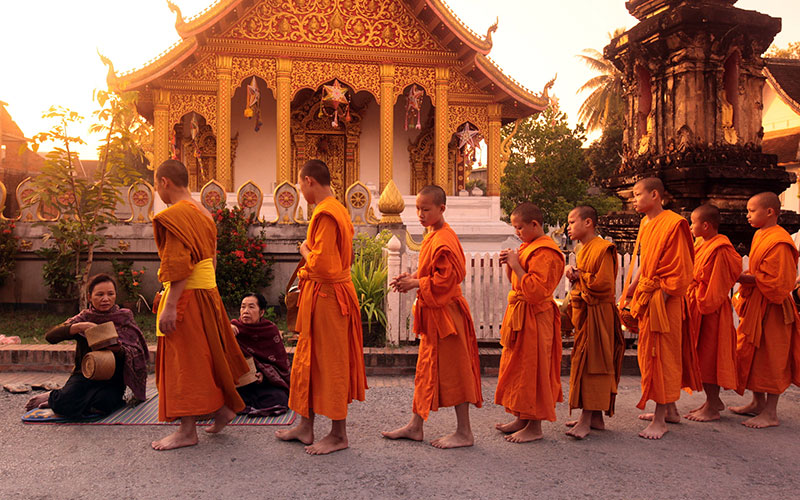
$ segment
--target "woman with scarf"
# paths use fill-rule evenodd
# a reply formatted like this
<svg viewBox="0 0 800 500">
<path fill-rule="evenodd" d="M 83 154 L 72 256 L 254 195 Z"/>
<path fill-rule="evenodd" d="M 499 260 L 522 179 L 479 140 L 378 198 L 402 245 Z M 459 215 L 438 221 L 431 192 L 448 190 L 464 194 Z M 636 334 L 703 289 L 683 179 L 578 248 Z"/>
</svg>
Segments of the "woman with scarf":
<svg viewBox="0 0 800 500">
<path fill-rule="evenodd" d="M 239 345 L 245 357 L 252 357 L 257 371 L 256 375 L 257 381 L 238 388 L 239 393 L 247 406 L 241 413 L 253 416 L 270 416 L 284 414 L 288 409 L 289 381 L 290 370 L 287 355 L 280 332 L 274 324 L 263 317 L 266 307 L 266 300 L 261 294 L 249 293 L 243 298 L 240 309 L 240 317 L 231 321 Z"/>
<path fill-rule="evenodd" d="M 132 312 L 116 305 L 116 282 L 107 274 L 98 274 L 90 279 L 87 288 L 89 307 L 46 333 L 45 339 L 53 344 L 68 340 L 76 340 L 75 369 L 63 388 L 38 395 L 30 399 L 26 405 L 27 410 L 35 408 L 51 408 L 55 414 L 69 418 L 79 418 L 93 414 L 108 414 L 125 405 L 123 398 L 126 386 L 131 388 L 135 400 L 143 401 L 146 397 L 147 362 L 149 357 L 148 347 L 141 331 L 135 322 Z M 82 358 L 91 351 L 84 333 L 87 329 L 109 321 L 113 322 L 118 335 L 118 344 L 108 348 L 114 353 L 116 365 L 115 373 L 110 380 L 90 380 L 83 376 L 81 369 Z"/>
</svg>

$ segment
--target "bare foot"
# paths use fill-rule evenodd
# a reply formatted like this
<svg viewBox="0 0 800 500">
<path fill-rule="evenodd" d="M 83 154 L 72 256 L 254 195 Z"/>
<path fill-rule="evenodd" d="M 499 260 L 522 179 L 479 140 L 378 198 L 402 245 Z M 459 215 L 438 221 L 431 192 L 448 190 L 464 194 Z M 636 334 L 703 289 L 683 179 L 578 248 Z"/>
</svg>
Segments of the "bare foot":
<svg viewBox="0 0 800 500">
<path fill-rule="evenodd" d="M 503 423 L 497 423 L 494 427 L 498 430 L 505 433 L 513 433 L 518 431 L 524 428 L 526 424 L 526 421 L 519 418 L 517 418 L 511 422 Z"/>
<path fill-rule="evenodd" d="M 305 447 L 306 453 L 312 455 L 323 455 L 348 448 L 348 441 L 346 436 L 342 437 L 329 434 L 316 443 Z"/>
<path fill-rule="evenodd" d="M 529 423 L 522 429 L 512 434 L 505 436 L 505 438 L 508 442 L 515 443 L 522 443 L 535 441 L 543 438 L 543 434 L 541 428 L 541 421 L 529 421 Z"/>
<path fill-rule="evenodd" d="M 749 419 L 745 420 L 742 424 L 750 428 L 758 429 L 770 427 L 779 426 L 779 420 L 771 415 L 767 415 L 763 412 L 758 415 Z"/>
<path fill-rule="evenodd" d="M 651 421 L 649 425 L 639 433 L 639 436 L 646 439 L 655 440 L 661 439 L 668 431 L 666 424 L 656 423 L 655 421 Z"/>
<path fill-rule="evenodd" d="M 584 438 L 589 434 L 590 430 L 590 425 L 578 424 L 573 426 L 570 430 L 568 430 L 565 434 L 580 440 Z"/>
<path fill-rule="evenodd" d="M 452 433 L 452 434 L 438 438 L 432 441 L 431 445 L 437 448 L 444 449 L 473 446 L 474 442 L 474 437 L 472 433 L 464 434 L 457 432 Z"/>
<path fill-rule="evenodd" d="M 44 409 L 42 408 L 49 408 L 49 398 L 50 392 L 44 392 L 46 393 L 39 394 L 30 398 L 25 406 L 25 410 L 29 411 L 36 408 Z"/>
<path fill-rule="evenodd" d="M 381 433 L 383 437 L 394 440 L 399 439 L 406 439 L 416 441 L 423 441 L 423 430 L 421 427 L 415 426 L 409 423 L 407 425 L 392 431 L 382 431 Z"/>
<path fill-rule="evenodd" d="M 185 447 L 197 445 L 198 439 L 196 433 L 187 435 L 179 431 L 177 431 L 159 440 L 152 442 L 151 445 L 154 450 L 163 451 Z"/>
<path fill-rule="evenodd" d="M 751 416 L 755 416 L 759 414 L 763 411 L 765 404 L 758 402 L 752 401 L 746 405 L 738 406 L 732 406 L 728 408 L 732 412 L 737 414 Z"/>
<path fill-rule="evenodd" d="M 712 408 L 717 408 L 715 409 L 719 412 L 726 410 L 726 406 L 721 400 L 716 403 L 712 405 L 711 404 Z M 702 405 L 689 411 L 689 414 L 695 413 L 699 411 L 703 410 L 709 405 L 709 401 L 705 401 Z"/>
<path fill-rule="evenodd" d="M 313 426 L 306 426 L 301 424 L 292 428 L 275 431 L 275 436 L 279 439 L 287 441 L 297 440 L 307 445 L 311 445 L 314 439 Z"/>
<path fill-rule="evenodd" d="M 670 405 L 667 410 L 665 420 L 668 423 L 677 424 L 681 423 L 681 417 L 674 406 Z M 637 417 L 642 420 L 653 421 L 654 413 L 643 413 Z"/>
<path fill-rule="evenodd" d="M 591 429 L 600 430 L 605 430 L 605 426 L 602 411 L 598 411 L 593 413 L 590 424 Z M 576 426 L 580 421 L 576 419 L 577 420 L 568 421 L 564 424 L 568 427 L 572 427 Z"/>
<path fill-rule="evenodd" d="M 224 405 L 214 413 L 214 423 L 204 429 L 208 433 L 213 434 L 218 433 L 234 419 L 237 414 L 225 405 Z"/>
<path fill-rule="evenodd" d="M 700 422 L 706 422 L 718 420 L 720 419 L 720 411 L 717 409 L 718 405 L 711 404 L 707 402 L 706 404 L 686 415 L 685 418 L 689 420 Z"/>
<path fill-rule="evenodd" d="M 567 431 L 566 434 L 579 440 L 585 438 L 590 433 L 590 429 L 593 428 L 593 424 L 599 419 L 599 423 L 604 427 L 602 416 L 602 412 L 590 411 L 583 410 L 577 423 L 572 426 L 571 430 Z"/>
</svg>

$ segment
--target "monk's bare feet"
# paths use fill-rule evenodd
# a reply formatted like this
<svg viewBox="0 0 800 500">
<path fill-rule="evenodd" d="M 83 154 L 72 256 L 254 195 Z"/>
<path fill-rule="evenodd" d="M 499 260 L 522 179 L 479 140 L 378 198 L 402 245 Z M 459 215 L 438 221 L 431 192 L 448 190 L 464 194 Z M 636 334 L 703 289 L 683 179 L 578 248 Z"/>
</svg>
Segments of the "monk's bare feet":
<svg viewBox="0 0 800 500">
<path fill-rule="evenodd" d="M 224 405 L 214 413 L 214 422 L 212 425 L 205 427 L 205 432 L 212 434 L 218 433 L 234 419 L 237 414 L 225 405 Z"/>
<path fill-rule="evenodd" d="M 668 431 L 666 424 L 660 422 L 652 421 L 649 425 L 639 433 L 639 436 L 646 439 L 655 440 L 661 439 Z"/>
<path fill-rule="evenodd" d="M 523 429 L 526 425 L 526 421 L 519 418 L 516 419 L 510 422 L 504 423 L 497 423 L 494 427 L 498 430 L 505 433 L 513 433 Z"/>
<path fill-rule="evenodd" d="M 736 406 L 731 406 L 727 408 L 734 413 L 741 415 L 754 416 L 759 414 L 763 411 L 765 404 L 760 401 L 752 401 L 746 405 Z"/>
<path fill-rule="evenodd" d="M 709 401 L 705 401 L 702 405 L 693 409 L 689 411 L 689 414 L 695 413 L 701 411 L 705 411 L 709 405 Z M 711 405 L 712 408 L 716 408 L 717 411 L 720 412 L 724 411 L 726 409 L 726 405 L 720 400 L 719 401 Z M 688 419 L 688 416 L 684 417 Z"/>
<path fill-rule="evenodd" d="M 474 437 L 471 432 L 465 433 L 456 431 L 452 434 L 435 439 L 431 443 L 431 445 L 440 449 L 445 449 L 474 446 Z"/>
<path fill-rule="evenodd" d="M 665 419 L 667 423 L 677 424 L 681 423 L 681 417 L 677 410 L 674 404 L 670 404 L 667 408 Z M 637 417 L 642 420 L 652 421 L 654 417 L 654 413 L 643 413 Z"/>
<path fill-rule="evenodd" d="M 305 447 L 306 454 L 314 455 L 323 455 L 348 448 L 348 441 L 346 436 L 338 436 L 331 433 L 327 435 L 318 442 Z"/>
<path fill-rule="evenodd" d="M 571 427 L 573 428 L 565 433 L 566 434 L 577 439 L 583 439 L 590 433 L 590 429 L 597 429 L 604 430 L 605 428 L 601 411 L 583 411 L 579 420 L 575 421 Z"/>
<path fill-rule="evenodd" d="M 287 429 L 275 431 L 275 436 L 279 439 L 286 441 L 296 440 L 308 445 L 312 445 L 314 438 L 313 428 L 305 425 L 301 424 L 294 427 Z"/>
<path fill-rule="evenodd" d="M 541 421 L 537 420 L 529 420 L 525 427 L 518 431 L 504 437 L 508 442 L 515 443 L 522 443 L 534 441 L 542 439 L 543 435 L 541 427 Z"/>
<path fill-rule="evenodd" d="M 765 412 L 763 412 L 758 415 L 749 419 L 745 420 L 742 424 L 750 428 L 758 429 L 770 427 L 779 426 L 780 425 L 779 421 L 776 416 L 769 415 Z"/>
<path fill-rule="evenodd" d="M 152 442 L 151 445 L 154 450 L 163 451 L 197 445 L 198 439 L 196 432 L 192 433 L 185 433 L 179 430 L 157 441 Z"/>
<path fill-rule="evenodd" d="M 699 422 L 706 422 L 718 420 L 720 419 L 720 412 L 718 409 L 718 405 L 707 402 L 703 406 L 691 412 L 685 416 L 686 419 Z"/>
<path fill-rule="evenodd" d="M 382 431 L 381 433 L 383 437 L 394 440 L 401 439 L 406 439 L 416 441 L 423 441 L 423 428 L 419 426 L 409 423 L 407 425 L 392 431 Z"/>
<path fill-rule="evenodd" d="M 25 410 L 28 411 L 38 408 L 42 409 L 45 408 L 49 408 L 49 398 L 50 392 L 46 392 L 34 396 L 29 399 L 25 406 Z"/>
</svg>

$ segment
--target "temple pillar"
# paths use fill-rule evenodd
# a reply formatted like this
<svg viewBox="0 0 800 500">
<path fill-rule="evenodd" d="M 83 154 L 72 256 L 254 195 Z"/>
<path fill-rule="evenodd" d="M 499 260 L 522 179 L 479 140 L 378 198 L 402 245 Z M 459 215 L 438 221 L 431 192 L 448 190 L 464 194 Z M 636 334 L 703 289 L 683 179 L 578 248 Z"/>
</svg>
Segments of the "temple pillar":
<svg viewBox="0 0 800 500">
<path fill-rule="evenodd" d="M 381 64 L 380 69 L 380 145 L 379 152 L 380 192 L 382 192 L 392 178 L 393 154 L 393 130 L 394 120 L 393 116 L 394 100 L 393 88 L 394 86 L 394 76 L 395 68 L 394 64 Z"/>
<path fill-rule="evenodd" d="M 232 56 L 218 55 L 216 59 L 217 71 L 217 99 L 216 164 L 217 179 L 227 192 L 233 191 L 233 186 L 231 158 L 231 78 Z"/>
<path fill-rule="evenodd" d="M 276 162 L 277 184 L 284 182 L 293 183 L 297 180 L 290 179 L 291 163 L 291 120 L 290 116 L 291 102 L 291 89 L 290 85 L 292 64 L 291 60 L 283 58 L 277 58 L 276 73 L 276 83 L 277 117 L 276 126 L 277 133 L 276 148 Z"/>
<path fill-rule="evenodd" d="M 155 187 L 155 174 L 158 167 L 170 157 L 169 151 L 170 135 L 169 111 L 170 93 L 168 90 L 158 89 L 153 90 L 154 110 L 154 115 L 153 164 L 152 166 L 154 175 L 153 184 Z"/>
<path fill-rule="evenodd" d="M 486 135 L 487 147 L 487 196 L 500 196 L 500 181 L 502 173 L 500 164 L 501 162 L 501 149 L 500 145 L 501 141 L 500 131 L 501 127 L 501 106 L 498 102 L 488 105 L 488 130 Z"/>
<path fill-rule="evenodd" d="M 436 67 L 436 73 L 435 94 L 436 98 L 435 115 L 434 165 L 434 184 L 443 188 L 446 194 L 452 194 L 452 187 L 448 183 L 448 145 L 451 135 L 448 130 L 449 120 L 448 113 L 449 67 Z"/>
</svg>

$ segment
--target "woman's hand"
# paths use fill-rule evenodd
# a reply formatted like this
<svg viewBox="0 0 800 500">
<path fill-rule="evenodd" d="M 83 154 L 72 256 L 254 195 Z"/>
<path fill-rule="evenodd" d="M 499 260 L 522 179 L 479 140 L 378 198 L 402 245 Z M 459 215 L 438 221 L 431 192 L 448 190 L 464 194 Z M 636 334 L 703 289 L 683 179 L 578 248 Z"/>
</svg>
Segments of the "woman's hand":
<svg viewBox="0 0 800 500">
<path fill-rule="evenodd" d="M 263 382 L 264 378 L 262 373 L 257 371 L 255 377 L 258 383 Z"/>
<path fill-rule="evenodd" d="M 75 336 L 75 335 L 84 333 L 88 329 L 97 326 L 94 322 L 79 322 L 71 325 L 69 331 L 71 335 Z"/>
<path fill-rule="evenodd" d="M 234 335 L 238 335 L 239 334 L 239 330 L 237 326 L 235 325 L 231 325 L 231 327 L 233 331 Z"/>
</svg>

